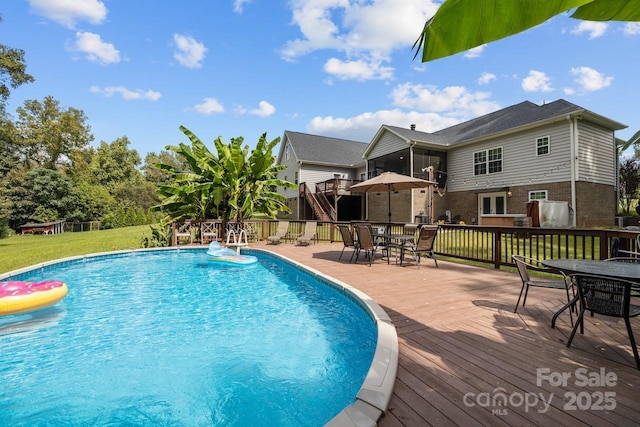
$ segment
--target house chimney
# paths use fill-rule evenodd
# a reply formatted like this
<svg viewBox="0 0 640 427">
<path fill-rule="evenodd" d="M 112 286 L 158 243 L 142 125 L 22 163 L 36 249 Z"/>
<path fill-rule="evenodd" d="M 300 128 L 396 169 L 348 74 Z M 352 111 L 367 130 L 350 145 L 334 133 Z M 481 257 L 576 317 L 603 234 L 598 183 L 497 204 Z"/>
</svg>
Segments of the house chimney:
<svg viewBox="0 0 640 427">
<path fill-rule="evenodd" d="M 411 124 L 410 127 L 411 130 L 415 130 L 416 129 L 416 125 L 415 124 Z"/>
</svg>

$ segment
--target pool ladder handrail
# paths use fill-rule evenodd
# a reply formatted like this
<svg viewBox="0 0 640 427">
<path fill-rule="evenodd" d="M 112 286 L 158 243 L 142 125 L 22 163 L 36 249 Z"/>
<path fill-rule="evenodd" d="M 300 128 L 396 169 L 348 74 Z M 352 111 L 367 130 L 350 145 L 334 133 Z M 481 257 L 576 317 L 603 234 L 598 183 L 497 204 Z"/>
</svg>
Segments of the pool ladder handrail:
<svg viewBox="0 0 640 427">
<path fill-rule="evenodd" d="M 238 255 L 240 254 L 240 247 L 248 247 L 248 240 L 246 230 L 242 229 L 238 232 L 230 228 L 227 233 L 226 247 L 235 250 Z"/>
</svg>

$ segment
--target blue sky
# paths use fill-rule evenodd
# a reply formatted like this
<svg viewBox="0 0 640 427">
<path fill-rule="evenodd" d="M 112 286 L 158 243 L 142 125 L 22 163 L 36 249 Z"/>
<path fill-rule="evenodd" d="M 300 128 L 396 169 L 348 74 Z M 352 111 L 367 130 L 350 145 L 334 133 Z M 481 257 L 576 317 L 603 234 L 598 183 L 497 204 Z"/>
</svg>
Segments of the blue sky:
<svg viewBox="0 0 640 427">
<path fill-rule="evenodd" d="M 0 8 L 0 43 L 25 51 L 27 70 L 36 82 L 14 89 L 6 110 L 11 113 L 26 100 L 53 96 L 64 108 L 73 107 L 84 111 L 95 138 L 94 145 L 127 136 L 140 155 L 163 150 L 166 145 L 188 141 L 178 128 L 183 124 L 208 144 L 220 135 L 226 141 L 242 135 L 251 147 L 264 132 L 269 140 L 282 136 L 287 130 L 369 142 L 382 124 L 407 127 L 414 122 L 421 131 L 435 131 L 526 100 L 539 104 L 562 98 L 630 127 L 616 135 L 627 140 L 640 128 L 637 103 L 640 98 L 639 66 L 640 24 L 575 21 L 564 14 L 523 33 L 457 55 L 427 63 L 413 60 L 412 46 L 427 19 L 435 13 L 440 2 L 420 0 L 194 0 L 169 1 L 143 0 L 6 0 Z"/>
</svg>

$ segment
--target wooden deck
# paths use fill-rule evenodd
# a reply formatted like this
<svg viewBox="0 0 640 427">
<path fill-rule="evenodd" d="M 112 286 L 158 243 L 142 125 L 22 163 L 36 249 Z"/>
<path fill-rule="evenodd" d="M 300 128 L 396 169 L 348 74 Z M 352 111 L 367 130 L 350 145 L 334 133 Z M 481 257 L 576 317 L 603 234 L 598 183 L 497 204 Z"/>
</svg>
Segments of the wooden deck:
<svg viewBox="0 0 640 427">
<path fill-rule="evenodd" d="M 304 248 L 288 243 L 268 246 L 261 242 L 250 245 L 272 250 L 347 283 L 365 292 L 383 307 L 394 321 L 399 337 L 399 367 L 393 396 L 387 415 L 380 420 L 380 426 L 495 426 L 532 425 L 575 426 L 621 426 L 640 425 L 640 372 L 636 369 L 624 322 L 598 316 L 586 317 L 585 334 L 576 336 L 570 349 L 565 344 L 571 330 L 569 313 L 562 313 L 554 330 L 550 326 L 551 315 L 564 303 L 563 291 L 533 288 L 530 292 L 526 307 L 512 313 L 522 284 L 517 273 L 438 260 L 440 267 L 436 269 L 432 260 L 424 259 L 419 271 L 414 265 L 401 267 L 377 258 L 371 268 L 366 263 L 350 264 L 351 249 L 346 249 L 342 260 L 338 260 L 343 244 L 313 244 Z M 640 321 L 636 317 L 631 323 L 640 342 Z"/>
</svg>

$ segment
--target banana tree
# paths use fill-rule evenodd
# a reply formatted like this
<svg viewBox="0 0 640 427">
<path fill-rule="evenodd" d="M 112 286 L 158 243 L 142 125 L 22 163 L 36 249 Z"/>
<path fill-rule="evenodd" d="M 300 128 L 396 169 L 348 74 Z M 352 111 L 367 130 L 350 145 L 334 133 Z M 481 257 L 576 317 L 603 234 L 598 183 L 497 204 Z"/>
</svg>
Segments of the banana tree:
<svg viewBox="0 0 640 427">
<path fill-rule="evenodd" d="M 413 47 L 416 51 L 414 58 L 422 51 L 422 63 L 468 50 L 481 45 L 513 35 L 533 27 L 559 14 L 575 8 L 570 18 L 591 21 L 640 21 L 640 0 L 474 0 L 446 0 L 440 7 L 434 16 L 426 22 L 421 34 Z"/>
<path fill-rule="evenodd" d="M 166 148 L 185 158 L 190 171 L 181 171 L 171 165 L 157 164 L 157 167 L 171 174 L 174 178 L 173 184 L 160 186 L 159 191 L 164 202 L 155 209 L 164 211 L 172 217 L 178 219 L 188 218 L 197 219 L 217 218 L 226 221 L 232 220 L 240 222 L 256 214 L 262 214 L 274 219 L 279 211 L 291 212 L 286 204 L 286 198 L 276 192 L 278 187 L 296 188 L 295 184 L 277 178 L 277 174 L 284 166 L 276 165 L 273 150 L 280 141 L 280 137 L 268 142 L 265 133 L 261 136 L 255 148 L 250 152 L 248 146 L 243 146 L 243 137 L 233 138 L 228 145 L 219 137 L 213 141 L 217 154 L 212 153 L 199 138 L 182 125 L 181 130 L 191 140 L 191 147 L 183 143 L 177 146 L 169 146 Z"/>
</svg>

